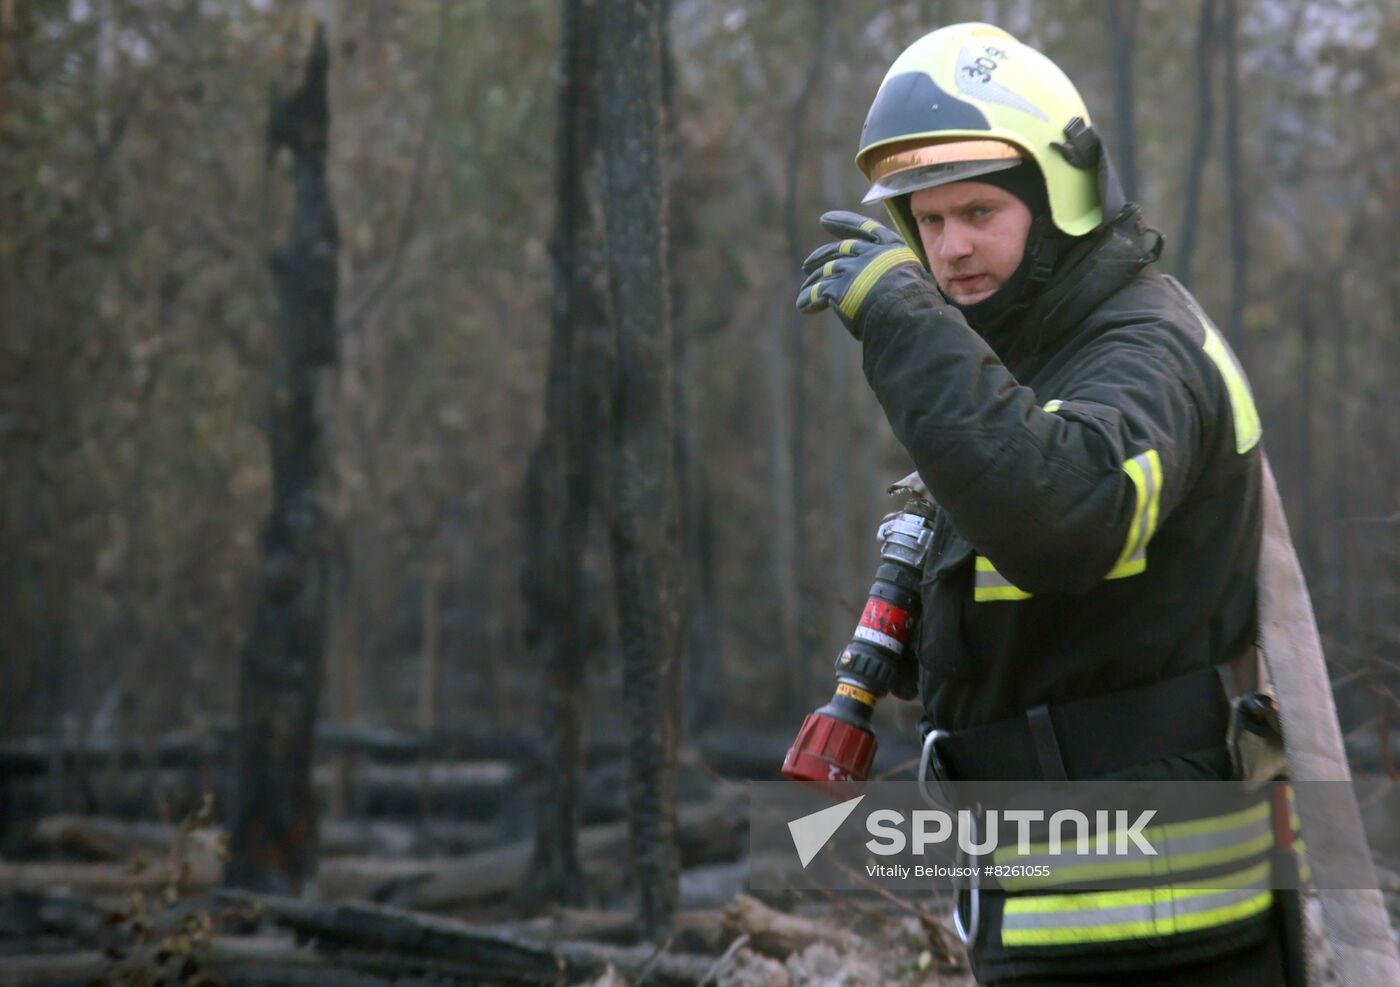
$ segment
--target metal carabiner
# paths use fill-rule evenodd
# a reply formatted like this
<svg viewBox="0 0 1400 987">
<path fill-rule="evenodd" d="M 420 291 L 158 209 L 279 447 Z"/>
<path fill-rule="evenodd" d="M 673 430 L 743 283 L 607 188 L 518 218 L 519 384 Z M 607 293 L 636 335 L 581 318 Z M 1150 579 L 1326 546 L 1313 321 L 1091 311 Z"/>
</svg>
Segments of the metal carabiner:
<svg viewBox="0 0 1400 987">
<path fill-rule="evenodd" d="M 926 736 L 923 742 L 918 773 L 918 782 L 920 793 L 926 803 L 932 807 L 942 807 L 948 804 L 950 800 L 936 798 L 929 792 L 927 781 L 930 767 L 933 767 L 938 781 L 940 794 L 943 794 L 943 785 L 944 775 L 941 764 L 938 760 L 934 746 L 939 739 L 949 735 L 948 731 L 933 728 Z"/>
<path fill-rule="evenodd" d="M 968 861 L 968 873 L 969 915 L 967 925 L 963 923 L 960 904 L 955 904 L 954 913 L 954 928 L 965 947 L 971 948 L 978 931 L 980 923 L 980 878 L 977 866 L 972 863 L 972 857 L 959 847 L 958 859 Z M 969 813 L 968 818 L 972 828 L 971 841 L 976 846 L 980 841 L 977 826 L 977 813 Z"/>
<path fill-rule="evenodd" d="M 935 748 L 937 740 L 949 735 L 946 730 L 934 729 L 927 734 L 923 743 L 918 774 L 918 782 L 921 796 L 928 805 L 941 808 L 952 804 L 952 800 L 947 798 L 943 785 L 946 775 Z M 955 861 L 968 861 L 969 920 L 964 924 L 960 904 L 954 904 L 954 928 L 963 944 L 970 947 L 977 933 L 980 923 L 980 878 L 975 865 L 971 864 L 971 858 L 960 846 Z M 939 785 L 939 794 L 946 798 L 940 799 L 934 797 L 927 786 L 931 767 Z M 972 844 L 977 844 L 980 840 L 977 830 L 976 813 L 968 815 L 972 826 Z"/>
</svg>

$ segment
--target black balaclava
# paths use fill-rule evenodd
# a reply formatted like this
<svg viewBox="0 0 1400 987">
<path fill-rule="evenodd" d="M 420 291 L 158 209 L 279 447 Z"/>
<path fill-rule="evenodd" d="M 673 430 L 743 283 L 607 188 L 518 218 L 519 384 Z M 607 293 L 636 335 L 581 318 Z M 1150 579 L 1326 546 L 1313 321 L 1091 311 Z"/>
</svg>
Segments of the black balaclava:
<svg viewBox="0 0 1400 987">
<path fill-rule="evenodd" d="M 971 180 L 1000 188 L 1016 196 L 1028 207 L 1032 217 L 1023 258 L 1017 269 L 992 296 L 968 306 L 950 302 L 963 313 L 970 326 L 985 337 L 1005 327 L 1024 313 L 1051 278 L 1055 265 L 1073 239 L 1053 225 L 1043 174 L 1034 162 L 1024 161 L 1015 167 L 979 176 Z"/>
</svg>

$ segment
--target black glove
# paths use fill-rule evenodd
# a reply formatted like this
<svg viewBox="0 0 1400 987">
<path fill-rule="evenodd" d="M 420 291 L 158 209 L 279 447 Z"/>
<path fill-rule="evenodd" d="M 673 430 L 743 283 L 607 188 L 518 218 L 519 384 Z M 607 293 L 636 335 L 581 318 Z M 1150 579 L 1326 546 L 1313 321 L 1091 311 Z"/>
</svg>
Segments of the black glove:
<svg viewBox="0 0 1400 987">
<path fill-rule="evenodd" d="M 806 277 L 796 302 L 799 311 L 810 314 L 832 306 L 855 339 L 862 336 L 861 314 L 868 311 L 875 294 L 916 281 L 937 287 L 916 255 L 897 234 L 873 220 L 854 212 L 836 211 L 823 214 L 820 221 L 826 230 L 841 239 L 818 248 L 802 263 Z"/>
</svg>

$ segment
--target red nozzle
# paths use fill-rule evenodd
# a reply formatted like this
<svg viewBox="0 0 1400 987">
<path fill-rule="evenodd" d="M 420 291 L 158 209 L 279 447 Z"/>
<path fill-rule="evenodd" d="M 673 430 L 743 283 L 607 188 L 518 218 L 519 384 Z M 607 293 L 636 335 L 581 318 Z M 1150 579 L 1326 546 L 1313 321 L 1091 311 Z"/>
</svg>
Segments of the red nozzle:
<svg viewBox="0 0 1400 987">
<path fill-rule="evenodd" d="M 868 779 L 878 743 L 872 732 L 815 711 L 807 716 L 783 763 L 782 773 L 785 778 L 819 788 L 829 786 L 839 793 L 845 792 L 843 786 Z"/>
</svg>

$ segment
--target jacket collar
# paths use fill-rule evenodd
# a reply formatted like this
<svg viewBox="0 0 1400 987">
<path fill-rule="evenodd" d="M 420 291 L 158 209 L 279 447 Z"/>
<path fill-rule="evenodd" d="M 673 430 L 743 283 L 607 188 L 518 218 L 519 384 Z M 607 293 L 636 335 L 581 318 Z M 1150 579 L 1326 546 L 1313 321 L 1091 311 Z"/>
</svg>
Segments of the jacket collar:
<svg viewBox="0 0 1400 987">
<path fill-rule="evenodd" d="M 1044 287 L 1024 316 L 1013 323 L 985 333 L 985 338 L 1005 364 L 1018 377 L 1026 375 L 1057 349 L 1064 339 L 1110 296 L 1117 292 L 1160 255 L 1163 240 L 1158 232 L 1145 226 L 1139 206 L 1126 203 L 1112 222 L 1103 226 L 1067 251 L 1050 282 Z"/>
</svg>

